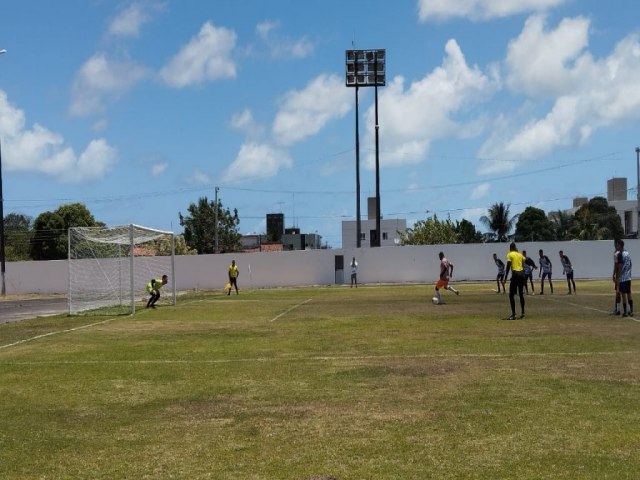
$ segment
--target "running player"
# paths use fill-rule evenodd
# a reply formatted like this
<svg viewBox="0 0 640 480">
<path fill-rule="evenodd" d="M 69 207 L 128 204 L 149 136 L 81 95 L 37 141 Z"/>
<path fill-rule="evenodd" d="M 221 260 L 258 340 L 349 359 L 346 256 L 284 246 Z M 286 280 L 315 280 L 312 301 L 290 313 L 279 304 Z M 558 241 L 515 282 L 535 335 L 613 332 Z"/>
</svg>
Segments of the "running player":
<svg viewBox="0 0 640 480">
<path fill-rule="evenodd" d="M 446 258 L 443 252 L 439 252 L 440 266 L 440 275 L 435 287 L 435 293 L 438 303 L 438 304 L 442 304 L 441 296 L 439 291 L 442 287 L 452 292 L 459 296 L 459 291 L 455 289 L 449 285 L 449 281 L 452 276 L 454 267 L 452 263 Z"/>
</svg>

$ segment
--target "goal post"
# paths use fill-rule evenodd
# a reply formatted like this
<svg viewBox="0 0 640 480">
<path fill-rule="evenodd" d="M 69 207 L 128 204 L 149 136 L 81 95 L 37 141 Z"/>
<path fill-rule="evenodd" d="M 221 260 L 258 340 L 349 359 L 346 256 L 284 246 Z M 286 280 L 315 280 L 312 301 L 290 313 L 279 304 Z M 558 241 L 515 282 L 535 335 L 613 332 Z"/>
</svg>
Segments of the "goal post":
<svg viewBox="0 0 640 480">
<path fill-rule="evenodd" d="M 151 280 L 167 274 L 170 282 L 161 290 L 161 297 L 157 304 L 176 304 L 175 269 L 175 238 L 174 233 L 131 224 L 122 226 L 104 227 L 73 227 L 69 229 L 68 242 L 68 261 L 69 283 L 68 292 L 69 314 L 73 315 L 88 311 L 99 311 L 108 314 L 135 314 L 136 306 L 149 299 L 146 287 Z"/>
</svg>

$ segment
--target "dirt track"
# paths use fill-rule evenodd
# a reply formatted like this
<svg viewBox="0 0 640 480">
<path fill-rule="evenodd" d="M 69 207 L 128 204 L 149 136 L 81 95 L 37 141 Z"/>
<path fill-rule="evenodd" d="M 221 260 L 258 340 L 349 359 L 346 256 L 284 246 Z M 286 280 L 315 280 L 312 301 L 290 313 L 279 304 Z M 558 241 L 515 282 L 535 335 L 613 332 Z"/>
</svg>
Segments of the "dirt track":
<svg viewBox="0 0 640 480">
<path fill-rule="evenodd" d="M 38 317 L 39 316 L 64 313 L 68 311 L 68 301 L 66 297 L 60 296 L 43 297 L 37 296 L 10 296 L 0 301 L 0 323 L 4 323 Z"/>
</svg>

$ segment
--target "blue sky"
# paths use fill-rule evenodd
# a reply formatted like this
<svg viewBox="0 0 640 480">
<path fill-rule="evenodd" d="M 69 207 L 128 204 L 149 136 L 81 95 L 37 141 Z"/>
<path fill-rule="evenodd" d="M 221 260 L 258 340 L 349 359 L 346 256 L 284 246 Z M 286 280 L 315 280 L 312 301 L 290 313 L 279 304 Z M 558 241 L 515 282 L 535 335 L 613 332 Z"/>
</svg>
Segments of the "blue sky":
<svg viewBox="0 0 640 480">
<path fill-rule="evenodd" d="M 109 1 L 105 0 L 3 0 L 0 11 L 0 73 L 0 125 L 5 213 L 39 214 L 70 202 L 84 202 L 97 219 L 111 225 L 135 223 L 182 233 L 177 215 L 202 196 L 213 197 L 217 185 L 223 206 L 239 209 L 241 233 L 264 233 L 266 213 L 284 213 L 286 226 L 320 234 L 331 247 L 341 247 L 341 220 L 355 220 L 355 94 L 345 86 L 345 50 L 384 48 L 387 53 L 387 85 L 379 89 L 381 211 L 384 218 L 406 218 L 409 225 L 430 215 L 471 220 L 484 232 L 478 220 L 495 201 L 509 203 L 514 214 L 531 205 L 549 211 L 569 208 L 575 196 L 606 195 L 606 179 L 618 176 L 629 177 L 629 198 L 635 198 L 636 145 L 640 143 L 640 3 L 630 0 L 411 0 L 396 1 L 176 0 Z M 373 89 L 360 89 L 360 116 L 362 213 L 366 216 L 366 197 L 375 195 Z"/>
</svg>

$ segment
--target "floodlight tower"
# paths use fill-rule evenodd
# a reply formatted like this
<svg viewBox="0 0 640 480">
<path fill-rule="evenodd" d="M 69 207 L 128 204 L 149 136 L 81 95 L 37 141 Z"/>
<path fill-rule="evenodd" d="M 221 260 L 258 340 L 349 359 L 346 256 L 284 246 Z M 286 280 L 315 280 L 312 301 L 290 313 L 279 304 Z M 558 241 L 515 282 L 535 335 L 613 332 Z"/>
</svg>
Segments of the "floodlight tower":
<svg viewBox="0 0 640 480">
<path fill-rule="evenodd" d="M 386 80 L 385 70 L 386 52 L 383 48 L 373 50 L 346 50 L 346 87 L 355 87 L 356 119 L 355 125 L 356 131 L 356 198 L 357 236 L 357 248 L 361 246 L 360 184 L 359 175 L 359 120 L 358 91 L 359 87 L 375 87 L 375 137 L 376 159 L 376 239 L 371 246 L 380 246 L 381 242 L 380 214 L 381 210 L 380 205 L 379 150 L 378 98 L 378 86 L 385 86 Z"/>
<path fill-rule="evenodd" d="M 4 224 L 4 219 L 3 204 L 4 202 L 2 186 L 2 166 L 1 143 L 0 139 L 0 266 L 1 286 L 1 290 L 0 294 L 5 297 L 6 293 L 5 272 L 5 247 Z M 0 49 L 0 54 L 6 53 L 6 49 Z"/>
</svg>

